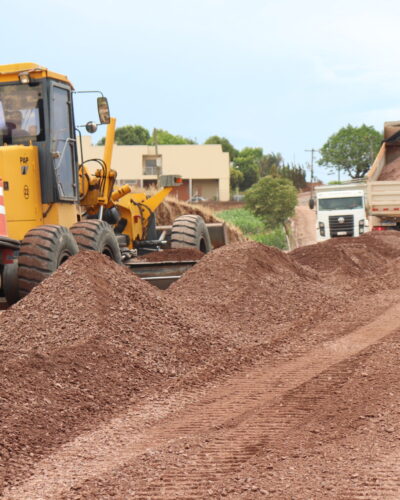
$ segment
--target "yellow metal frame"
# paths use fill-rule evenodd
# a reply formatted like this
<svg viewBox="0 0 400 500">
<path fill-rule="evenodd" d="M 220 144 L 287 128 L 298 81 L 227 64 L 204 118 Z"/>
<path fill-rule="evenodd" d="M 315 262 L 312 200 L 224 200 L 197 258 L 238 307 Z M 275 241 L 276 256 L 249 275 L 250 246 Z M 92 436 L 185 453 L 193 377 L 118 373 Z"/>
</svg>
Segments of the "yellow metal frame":
<svg viewBox="0 0 400 500">
<path fill-rule="evenodd" d="M 29 63 L 22 63 L 6 65 L 0 65 L 0 80 L 3 82 L 10 82 L 19 80 L 18 75 L 23 72 L 27 72 L 32 79 L 40 79 L 49 78 L 61 81 L 66 83 L 71 86 L 72 89 L 74 89 L 73 85 L 69 80 L 67 76 L 51 71 L 46 68 L 35 63 L 27 62 Z"/>
</svg>

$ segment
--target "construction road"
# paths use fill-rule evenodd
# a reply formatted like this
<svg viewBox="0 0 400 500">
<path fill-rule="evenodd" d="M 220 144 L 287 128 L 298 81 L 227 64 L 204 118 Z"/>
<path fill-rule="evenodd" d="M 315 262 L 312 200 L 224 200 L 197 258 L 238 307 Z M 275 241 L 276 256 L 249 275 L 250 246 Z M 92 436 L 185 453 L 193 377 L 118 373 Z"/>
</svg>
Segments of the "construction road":
<svg viewBox="0 0 400 500">
<path fill-rule="evenodd" d="M 305 487 L 306 497 L 312 494 L 312 485 L 304 483 L 292 464 L 301 460 L 306 450 L 297 448 L 300 427 L 305 426 L 302 439 L 308 441 L 310 433 L 323 440 L 332 434 L 332 429 L 310 429 L 310 420 L 320 427 L 315 410 L 321 411 L 319 406 L 343 385 L 342 364 L 366 349 L 377 348 L 376 344 L 386 337 L 395 334 L 400 322 L 400 305 L 396 305 L 376 320 L 333 342 L 329 342 L 288 362 L 259 366 L 198 394 L 182 394 L 186 404 L 174 401 L 160 401 L 127 411 L 94 432 L 82 435 L 36 466 L 30 479 L 5 493 L 5 497 L 20 499 L 91 497 L 99 484 L 102 498 L 117 494 L 122 497 L 147 498 L 196 498 L 209 495 L 249 497 L 268 496 L 279 490 L 282 496 L 289 485 L 295 488 L 295 495 L 302 495 L 301 489 Z M 390 453 L 363 465 L 352 463 L 342 479 L 340 498 L 400 498 L 400 480 L 397 454 Z M 250 477 L 243 473 L 243 466 L 257 457 L 257 468 L 264 466 L 267 477 Z M 316 488 L 320 493 L 333 491 L 329 476 Z M 327 443 L 318 442 L 317 453 L 322 455 Z M 145 415 L 158 415 L 157 422 L 147 419 Z M 310 445 L 307 453 L 316 454 L 315 446 Z M 366 415 L 364 419 L 375 420 L 378 415 Z M 342 485 L 349 479 L 354 479 L 346 486 Z M 379 420 L 382 426 L 383 415 L 379 414 Z M 366 444 L 356 441 L 362 449 Z M 318 472 L 324 478 L 324 469 Z M 373 470 L 373 478 L 368 476 Z"/>
<path fill-rule="evenodd" d="M 113 293 L 129 288 L 119 301 L 129 300 L 123 329 L 111 326 L 119 306 L 104 305 L 96 309 L 81 338 L 63 328 L 55 326 L 51 337 L 45 338 L 40 328 L 50 317 L 32 313 L 33 308 L 58 287 L 61 279 L 72 293 L 85 295 L 92 285 L 84 274 L 94 256 L 75 258 L 50 279 L 48 284 L 6 313 L 3 330 L 5 365 L 14 367 L 14 377 L 9 377 L 9 393 L 2 392 L 4 401 L 13 390 L 15 410 L 2 416 L 4 441 L 10 453 L 4 454 L 4 499 L 69 499 L 98 498 L 173 499 L 177 498 L 378 499 L 400 499 L 400 264 L 400 235 L 390 233 L 303 247 L 287 254 L 251 243 L 239 243 L 202 259 L 184 278 L 167 292 L 156 292 L 112 266 L 102 257 L 96 264 L 110 279 L 104 283 Z M 72 313 L 66 300 L 52 303 L 51 314 L 62 324 Z M 12 326 L 18 312 L 19 330 L 13 354 L 6 351 Z M 85 372 L 79 350 L 106 363 L 95 362 Z M 118 394 L 123 371 L 125 388 L 135 380 L 135 393 Z M 34 340 L 28 347 L 23 331 L 28 318 Z M 139 355 L 131 362 L 131 355 L 124 357 L 131 341 Z M 62 350 L 64 365 L 53 363 Z M 34 399 L 28 382 L 39 388 Z M 44 356 L 44 365 L 36 362 L 38 351 Z M 110 346 L 103 350 L 102 331 Z M 46 384 L 49 376 L 62 387 Z M 147 333 L 136 331 L 139 321 Z M 99 290 L 93 303 L 102 302 Z M 34 411 L 39 415 L 26 426 Z M 106 329 L 103 325 L 103 318 L 110 318 Z M 69 409 L 61 402 L 69 400 Z"/>
</svg>

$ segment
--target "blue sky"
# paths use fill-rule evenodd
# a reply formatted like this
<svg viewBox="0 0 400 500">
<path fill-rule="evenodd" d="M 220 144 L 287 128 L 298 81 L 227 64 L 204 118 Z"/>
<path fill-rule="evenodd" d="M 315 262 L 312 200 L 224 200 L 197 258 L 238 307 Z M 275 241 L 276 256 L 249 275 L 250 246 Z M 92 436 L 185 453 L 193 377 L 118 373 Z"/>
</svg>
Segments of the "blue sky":
<svg viewBox="0 0 400 500">
<path fill-rule="evenodd" d="M 2 22 L 2 64 L 32 61 L 69 76 L 77 90 L 101 89 L 108 98 L 112 114 L 117 117 L 117 125 L 140 124 L 150 129 L 162 128 L 203 142 L 208 137 L 215 134 L 227 137 L 235 147 L 260 146 L 267 152 L 280 152 L 288 162 L 307 163 L 310 156 L 303 150 L 321 147 L 330 135 L 343 126 L 367 124 L 382 130 L 383 122 L 400 119 L 398 44 L 398 26 L 400 19 L 400 3 L 391 0 L 371 1 L 261 0 L 149 0 L 145 1 L 105 0 L 20 0 L 14 4 L 7 4 L 9 22 Z M 94 97 L 78 96 L 76 100 L 77 122 L 82 123 L 95 118 Z M 317 176 L 328 181 L 325 169 L 317 168 Z"/>
</svg>

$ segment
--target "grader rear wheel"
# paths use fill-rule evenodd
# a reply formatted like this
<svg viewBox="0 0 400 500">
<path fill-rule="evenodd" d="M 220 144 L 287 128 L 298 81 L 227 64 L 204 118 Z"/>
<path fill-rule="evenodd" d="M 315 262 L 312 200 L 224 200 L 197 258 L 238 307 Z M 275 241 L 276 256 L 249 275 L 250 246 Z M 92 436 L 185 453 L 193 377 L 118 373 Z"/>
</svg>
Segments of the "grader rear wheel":
<svg viewBox="0 0 400 500">
<path fill-rule="evenodd" d="M 2 286 L 4 295 L 9 306 L 15 303 L 19 300 L 18 277 L 18 261 L 14 261 L 13 263 L 7 264 L 4 265 L 2 275 Z"/>
<path fill-rule="evenodd" d="M 202 217 L 198 215 L 184 215 L 175 219 L 171 231 L 171 248 L 196 248 L 204 253 L 207 253 L 212 250 L 211 239 L 206 225 Z"/>
<path fill-rule="evenodd" d="M 104 221 L 96 219 L 91 219 L 76 223 L 71 227 L 71 231 L 77 243 L 80 250 L 93 250 L 108 256 L 117 263 L 121 265 L 121 253 L 117 239 L 110 225 Z"/>
<path fill-rule="evenodd" d="M 28 294 L 33 288 L 50 275 L 71 256 L 76 254 L 79 250 L 77 245 L 72 235 L 68 229 L 62 226 L 56 225 L 43 225 L 30 230 L 25 236 L 21 244 L 18 260 L 18 280 L 19 296 L 22 297 Z"/>
</svg>

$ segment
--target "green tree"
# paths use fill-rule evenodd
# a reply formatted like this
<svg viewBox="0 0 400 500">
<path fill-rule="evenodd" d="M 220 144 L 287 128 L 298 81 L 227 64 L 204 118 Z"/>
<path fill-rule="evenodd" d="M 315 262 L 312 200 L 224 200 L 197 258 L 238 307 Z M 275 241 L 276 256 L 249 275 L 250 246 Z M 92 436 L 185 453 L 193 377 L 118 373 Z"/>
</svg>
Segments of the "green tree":
<svg viewBox="0 0 400 500">
<path fill-rule="evenodd" d="M 229 140 L 224 137 L 220 137 L 216 135 L 210 137 L 206 140 L 204 144 L 219 144 L 221 145 L 224 152 L 228 152 L 230 157 L 230 161 L 233 161 L 238 155 L 238 150 L 231 144 Z"/>
<path fill-rule="evenodd" d="M 246 147 L 241 150 L 236 158 L 235 157 L 234 163 L 239 169 L 243 174 L 243 180 L 240 185 L 241 190 L 245 190 L 251 187 L 255 183 L 257 182 L 260 177 L 260 162 L 263 156 L 263 152 L 262 148 L 256 148 Z"/>
<path fill-rule="evenodd" d="M 364 176 L 369 169 L 379 149 L 382 139 L 382 135 L 372 127 L 365 124 L 359 127 L 354 127 L 350 125 L 342 128 L 336 133 L 331 135 L 320 151 L 321 157 L 318 163 L 323 166 L 329 168 L 331 172 L 337 170 L 345 171 L 351 178 L 359 178 Z"/>
<path fill-rule="evenodd" d="M 156 133 L 151 136 L 146 144 L 154 145 L 156 141 L 160 145 L 167 145 L 188 144 L 197 144 L 192 139 L 186 138 L 180 135 L 174 135 L 165 130 L 161 129 L 155 129 Z M 155 137 L 156 134 L 156 139 Z"/>
<path fill-rule="evenodd" d="M 239 186 L 242 191 L 248 189 L 259 180 L 259 170 L 257 165 L 249 163 L 250 164 L 244 164 L 239 167 L 239 169 L 243 176 Z"/>
<path fill-rule="evenodd" d="M 276 175 L 276 173 L 279 169 L 284 163 L 283 156 L 279 153 L 270 153 L 262 156 L 260 160 L 260 176 L 262 177 L 266 175 Z"/>
<path fill-rule="evenodd" d="M 139 125 L 131 126 L 133 125 L 128 125 L 121 127 L 117 128 L 115 132 L 115 143 L 119 145 L 146 145 L 150 138 L 150 132 L 145 128 Z M 98 145 L 105 145 L 105 137 L 104 137 L 98 141 Z"/>
<path fill-rule="evenodd" d="M 244 177 L 243 173 L 237 168 L 230 167 L 230 184 L 231 190 L 235 190 L 238 189 Z"/>
<path fill-rule="evenodd" d="M 263 149 L 260 147 L 245 147 L 240 151 L 238 156 L 240 162 L 240 159 L 247 159 L 259 164 L 263 156 Z"/>
<path fill-rule="evenodd" d="M 298 165 L 293 163 L 289 165 L 284 165 L 279 168 L 279 174 L 280 176 L 291 180 L 296 188 L 299 189 L 305 188 L 307 184 L 306 179 L 306 170 L 300 165 Z"/>
<path fill-rule="evenodd" d="M 297 203 L 297 192 L 292 182 L 288 179 L 278 177 L 264 176 L 245 193 L 246 207 L 257 216 L 261 218 L 265 224 L 267 228 L 272 229 L 284 223 L 289 217 L 293 216 L 295 207 Z"/>
</svg>

